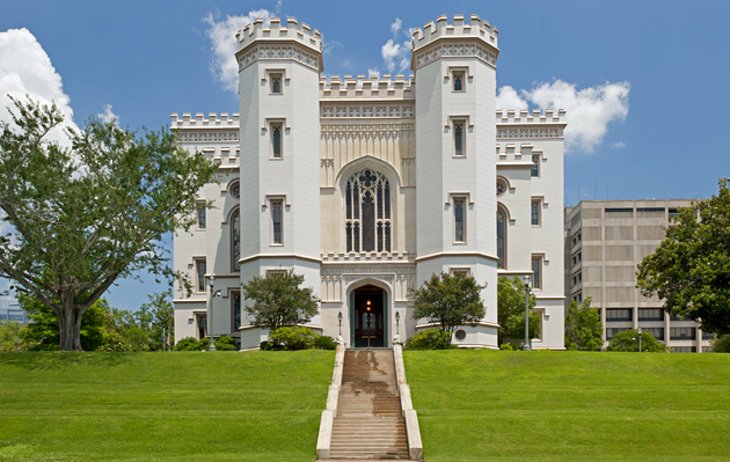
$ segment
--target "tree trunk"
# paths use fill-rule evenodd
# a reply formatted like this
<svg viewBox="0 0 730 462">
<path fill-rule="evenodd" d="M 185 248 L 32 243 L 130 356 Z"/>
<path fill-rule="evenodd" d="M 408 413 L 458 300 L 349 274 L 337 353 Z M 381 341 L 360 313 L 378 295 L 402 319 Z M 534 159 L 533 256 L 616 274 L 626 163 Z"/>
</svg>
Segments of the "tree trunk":
<svg viewBox="0 0 730 462">
<path fill-rule="evenodd" d="M 75 306 L 72 298 L 63 298 L 61 308 L 62 312 L 58 313 L 59 329 L 60 350 L 65 351 L 82 351 L 80 340 L 80 331 L 82 314 Z"/>
</svg>

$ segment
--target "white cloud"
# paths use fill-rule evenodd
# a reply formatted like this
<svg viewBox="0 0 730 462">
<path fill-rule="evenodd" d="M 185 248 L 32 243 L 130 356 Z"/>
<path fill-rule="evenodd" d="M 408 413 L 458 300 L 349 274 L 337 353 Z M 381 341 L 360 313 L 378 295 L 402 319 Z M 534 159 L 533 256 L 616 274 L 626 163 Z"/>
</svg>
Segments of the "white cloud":
<svg viewBox="0 0 730 462">
<path fill-rule="evenodd" d="M 390 27 L 393 35 L 381 48 L 381 53 L 385 66 L 390 73 L 397 72 L 403 72 L 407 70 L 410 63 L 409 59 L 412 45 L 409 37 L 404 40 L 398 39 L 402 29 L 402 19 L 396 18 Z"/>
<path fill-rule="evenodd" d="M 624 149 L 626 146 L 625 142 L 621 141 L 618 141 L 613 143 L 609 146 L 613 149 L 618 150 Z"/>
<path fill-rule="evenodd" d="M 106 123 L 117 123 L 119 119 L 117 115 L 112 111 L 112 104 L 106 104 L 102 113 L 97 114 L 100 120 Z"/>
<path fill-rule="evenodd" d="M 397 36 L 401 29 L 402 25 L 402 21 L 401 19 L 397 17 L 391 25 L 391 31 L 394 36 Z"/>
<path fill-rule="evenodd" d="M 606 83 L 593 87 L 577 89 L 575 84 L 557 80 L 551 83 L 541 83 L 528 90 L 521 90 L 518 94 L 512 87 L 503 87 L 499 89 L 497 97 L 497 108 L 502 109 L 526 109 L 530 102 L 532 106 L 542 109 L 565 109 L 567 126 L 565 133 L 566 150 L 575 151 L 591 152 L 602 143 L 611 122 L 622 121 L 627 117 L 629 109 L 628 101 L 630 86 L 628 82 Z"/>
<path fill-rule="evenodd" d="M 379 70 L 371 68 L 369 68 L 368 71 L 368 77 L 373 78 L 371 77 L 380 78 L 380 74 Z"/>
<path fill-rule="evenodd" d="M 28 96 L 32 99 L 48 105 L 55 103 L 65 118 L 64 126 L 78 129 L 73 120 L 73 111 L 70 105 L 70 98 L 64 91 L 61 77 L 54 68 L 48 55 L 32 33 L 25 28 L 8 30 L 0 33 L 0 120 L 8 123 L 12 120 L 7 108 L 12 106 L 8 94 L 22 101 Z M 68 138 L 60 127 L 50 132 L 47 139 L 66 145 L 70 144 Z"/>
<path fill-rule="evenodd" d="M 237 92 L 238 80 L 238 66 L 234 55 L 237 47 L 236 32 L 255 20 L 262 17 L 266 24 L 276 15 L 267 9 L 250 10 L 246 15 L 228 16 L 219 21 L 211 12 L 202 19 L 209 27 L 207 34 L 210 40 L 213 56 L 211 64 L 211 71 L 215 78 L 222 82 L 225 88 L 233 92 Z"/>
<path fill-rule="evenodd" d="M 498 89 L 496 103 L 496 108 L 505 110 L 512 109 L 527 109 L 528 105 L 527 101 L 521 98 L 516 90 L 510 86 L 504 86 Z"/>
</svg>

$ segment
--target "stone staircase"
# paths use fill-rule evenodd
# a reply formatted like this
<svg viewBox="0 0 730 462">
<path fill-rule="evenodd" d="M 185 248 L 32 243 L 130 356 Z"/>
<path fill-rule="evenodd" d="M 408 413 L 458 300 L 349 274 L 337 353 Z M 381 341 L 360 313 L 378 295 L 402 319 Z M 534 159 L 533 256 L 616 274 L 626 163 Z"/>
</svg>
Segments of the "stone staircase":
<svg viewBox="0 0 730 462">
<path fill-rule="evenodd" d="M 409 460 L 409 454 L 405 423 L 402 416 L 400 398 L 397 391 L 393 351 L 384 350 L 347 350 L 345 354 L 342 383 L 332 430 L 330 459 L 387 460 Z"/>
</svg>

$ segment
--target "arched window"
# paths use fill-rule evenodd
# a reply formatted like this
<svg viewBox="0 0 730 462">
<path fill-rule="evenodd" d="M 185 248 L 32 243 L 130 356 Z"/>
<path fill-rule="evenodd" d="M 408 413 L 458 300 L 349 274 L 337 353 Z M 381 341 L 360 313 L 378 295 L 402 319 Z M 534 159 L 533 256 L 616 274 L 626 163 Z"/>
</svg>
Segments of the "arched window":
<svg viewBox="0 0 730 462">
<path fill-rule="evenodd" d="M 380 173 L 370 169 L 364 169 L 351 176 L 346 183 L 345 192 L 346 220 L 345 219 L 346 246 L 348 252 L 390 251 L 392 230 L 390 188 L 389 182 L 385 176 Z"/>
<path fill-rule="evenodd" d="M 498 268 L 502 269 L 506 269 L 507 243 L 507 222 L 508 224 L 507 214 L 504 208 L 498 205 L 496 218 L 497 220 L 497 246 Z"/>
<path fill-rule="evenodd" d="M 231 268 L 233 272 L 240 272 L 240 261 L 239 263 L 240 255 L 240 209 L 236 209 L 230 216 L 229 224 L 230 236 L 231 262 Z"/>
</svg>

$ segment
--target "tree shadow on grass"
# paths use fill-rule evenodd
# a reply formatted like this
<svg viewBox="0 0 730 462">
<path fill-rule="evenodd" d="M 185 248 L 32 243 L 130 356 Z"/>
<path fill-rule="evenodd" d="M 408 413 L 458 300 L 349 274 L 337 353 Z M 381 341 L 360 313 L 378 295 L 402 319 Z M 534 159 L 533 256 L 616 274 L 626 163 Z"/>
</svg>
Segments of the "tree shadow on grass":
<svg viewBox="0 0 730 462">
<path fill-rule="evenodd" d="M 4 353 L 0 354 L 0 363 L 4 365 L 11 365 L 24 368 L 30 370 L 47 370 L 52 369 L 59 370 L 71 367 L 82 366 L 107 367 L 114 367 L 129 362 L 131 358 L 139 353 L 135 353 L 66 352 L 26 352 L 22 353 Z"/>
</svg>

